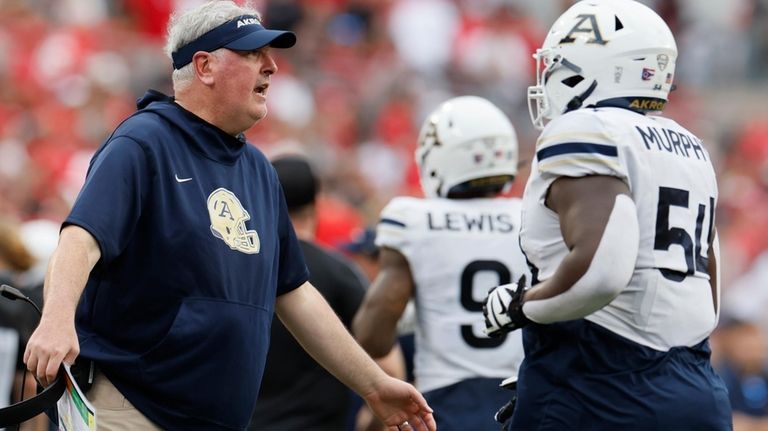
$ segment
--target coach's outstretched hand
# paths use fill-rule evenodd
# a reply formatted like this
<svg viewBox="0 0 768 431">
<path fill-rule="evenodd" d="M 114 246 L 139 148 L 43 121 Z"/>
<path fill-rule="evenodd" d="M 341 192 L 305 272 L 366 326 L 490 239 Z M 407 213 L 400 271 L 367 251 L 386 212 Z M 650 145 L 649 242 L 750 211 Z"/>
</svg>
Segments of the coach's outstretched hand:
<svg viewBox="0 0 768 431">
<path fill-rule="evenodd" d="M 411 385 L 401 380 L 387 376 L 377 384 L 373 391 L 363 395 L 363 397 L 374 413 L 378 417 L 386 424 L 388 431 L 406 430 L 435 431 L 437 427 L 431 409 L 421 394 Z"/>
<path fill-rule="evenodd" d="M 485 318 L 486 334 L 491 337 L 497 337 L 509 332 L 519 329 L 531 322 L 522 311 L 524 299 L 526 278 L 522 275 L 517 283 L 511 283 L 495 287 L 490 290 L 483 307 L 483 313 Z"/>
</svg>

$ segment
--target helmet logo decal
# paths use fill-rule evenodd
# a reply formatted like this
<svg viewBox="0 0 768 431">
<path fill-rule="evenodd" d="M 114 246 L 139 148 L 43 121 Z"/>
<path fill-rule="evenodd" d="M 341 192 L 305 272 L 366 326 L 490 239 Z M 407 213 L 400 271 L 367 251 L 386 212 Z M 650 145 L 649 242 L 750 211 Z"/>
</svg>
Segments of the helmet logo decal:
<svg viewBox="0 0 768 431">
<path fill-rule="evenodd" d="M 207 199 L 207 207 L 211 223 L 210 228 L 213 235 L 223 241 L 233 250 L 248 254 L 258 254 L 260 249 L 260 242 L 258 234 L 255 230 L 248 230 L 245 222 L 250 220 L 250 216 L 234 193 L 224 188 L 219 188 L 212 192 Z"/>
<path fill-rule="evenodd" d="M 593 38 L 587 40 L 586 44 L 595 44 L 604 45 L 608 43 L 603 38 L 597 22 L 596 16 L 593 14 L 582 14 L 577 15 L 578 21 L 572 28 L 565 37 L 558 42 L 561 44 L 573 43 L 577 38 L 571 36 L 575 33 L 585 33 L 593 35 Z M 583 27 L 582 25 L 589 21 L 589 27 Z"/>
<path fill-rule="evenodd" d="M 661 71 L 664 71 L 669 63 L 669 56 L 665 54 L 660 54 L 658 55 L 657 56 L 657 62 L 658 66 Z"/>
<path fill-rule="evenodd" d="M 428 149 L 421 155 L 421 164 L 424 164 L 431 150 L 436 146 L 440 146 L 440 142 L 437 135 L 437 118 L 430 118 L 427 128 L 428 127 L 421 145 L 425 146 Z"/>
<path fill-rule="evenodd" d="M 623 73 L 623 67 L 621 66 L 616 66 L 614 72 L 614 82 L 617 84 L 621 82 L 621 80 Z"/>
<path fill-rule="evenodd" d="M 666 101 L 662 99 L 650 98 L 637 98 L 630 101 L 628 106 L 629 108 L 644 111 L 661 111 L 665 107 Z"/>
<path fill-rule="evenodd" d="M 652 79 L 653 78 L 655 74 L 655 70 L 651 68 L 643 68 L 642 72 L 642 76 L 641 76 L 643 81 L 648 81 Z"/>
<path fill-rule="evenodd" d="M 437 134 L 437 122 L 435 118 L 434 118 L 429 121 L 428 129 L 425 135 L 424 145 L 430 146 L 432 145 L 439 146 L 440 144 Z M 452 123 L 450 123 L 449 127 L 452 127 Z"/>
</svg>

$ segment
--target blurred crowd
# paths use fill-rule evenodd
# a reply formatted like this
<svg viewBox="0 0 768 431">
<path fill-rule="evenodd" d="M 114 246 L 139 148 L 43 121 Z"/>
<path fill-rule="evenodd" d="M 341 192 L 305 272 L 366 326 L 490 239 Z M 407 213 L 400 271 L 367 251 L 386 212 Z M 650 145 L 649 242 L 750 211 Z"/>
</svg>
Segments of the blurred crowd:
<svg viewBox="0 0 768 431">
<path fill-rule="evenodd" d="M 533 52 L 540 45 L 551 22 L 573 1 L 567 0 L 258 0 L 249 2 L 262 11 L 266 26 L 296 31 L 299 42 L 295 48 L 279 53 L 279 69 L 269 89 L 269 117 L 248 132 L 248 139 L 270 156 L 288 152 L 301 152 L 311 157 L 323 180 L 318 240 L 332 247 L 344 243 L 362 229 L 375 223 L 380 209 L 394 195 L 420 195 L 413 154 L 420 122 L 438 103 L 454 95 L 471 94 L 486 97 L 504 109 L 518 129 L 522 167 L 513 194 L 521 194 L 537 135 L 527 116 L 526 88 L 534 82 Z M 0 0 L 0 157 L 0 214 L 19 223 L 42 220 L 60 223 L 83 182 L 90 156 L 117 124 L 135 110 L 134 100 L 149 87 L 170 93 L 171 62 L 162 52 L 166 20 L 173 10 L 197 4 L 199 0 Z M 764 333 L 768 326 L 768 207 L 768 0 L 645 0 L 665 18 L 676 35 L 679 51 L 675 90 L 665 113 L 700 135 L 715 161 L 720 183 L 718 222 L 723 256 L 724 334 L 743 324 L 753 324 L 762 343 L 747 343 L 747 348 L 762 354 L 762 373 L 766 367 Z M 743 332 L 715 339 L 718 351 L 727 357 L 736 341 L 746 338 Z M 768 386 L 763 384 L 753 397 L 762 398 L 768 416 Z"/>
</svg>

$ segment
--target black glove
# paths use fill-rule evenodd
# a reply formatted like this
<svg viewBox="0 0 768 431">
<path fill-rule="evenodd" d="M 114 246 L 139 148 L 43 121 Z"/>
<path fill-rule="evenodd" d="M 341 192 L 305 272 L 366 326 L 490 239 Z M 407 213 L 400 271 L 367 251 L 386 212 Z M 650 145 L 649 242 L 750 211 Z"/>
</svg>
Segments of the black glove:
<svg viewBox="0 0 768 431">
<path fill-rule="evenodd" d="M 510 390 L 513 394 L 510 400 L 495 413 L 494 418 L 497 422 L 502 424 L 501 431 L 508 431 L 510 424 L 509 422 L 515 410 L 517 398 L 516 394 L 517 380 L 517 376 L 514 376 L 507 379 L 502 382 L 501 387 Z"/>
<path fill-rule="evenodd" d="M 525 276 L 521 276 L 517 283 L 512 283 L 495 287 L 490 290 L 483 307 L 483 313 L 485 318 L 486 334 L 491 337 L 496 337 L 521 328 L 531 322 L 523 312 L 523 308 L 525 288 Z"/>
<path fill-rule="evenodd" d="M 503 406 L 495 413 L 494 418 L 497 422 L 503 425 L 512 417 L 516 404 L 517 399 L 516 396 L 513 396 L 510 401 Z"/>
</svg>

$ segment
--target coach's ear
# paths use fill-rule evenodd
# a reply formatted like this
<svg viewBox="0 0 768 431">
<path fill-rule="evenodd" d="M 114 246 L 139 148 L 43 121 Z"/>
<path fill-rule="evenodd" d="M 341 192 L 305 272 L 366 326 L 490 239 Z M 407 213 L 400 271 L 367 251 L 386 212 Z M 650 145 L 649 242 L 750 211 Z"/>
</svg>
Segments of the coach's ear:
<svg viewBox="0 0 768 431">
<path fill-rule="evenodd" d="M 198 51 L 193 56 L 191 64 L 194 69 L 196 77 L 204 84 L 208 86 L 213 85 L 215 81 L 213 72 L 215 68 L 216 56 L 211 53 L 203 51 Z"/>
</svg>

